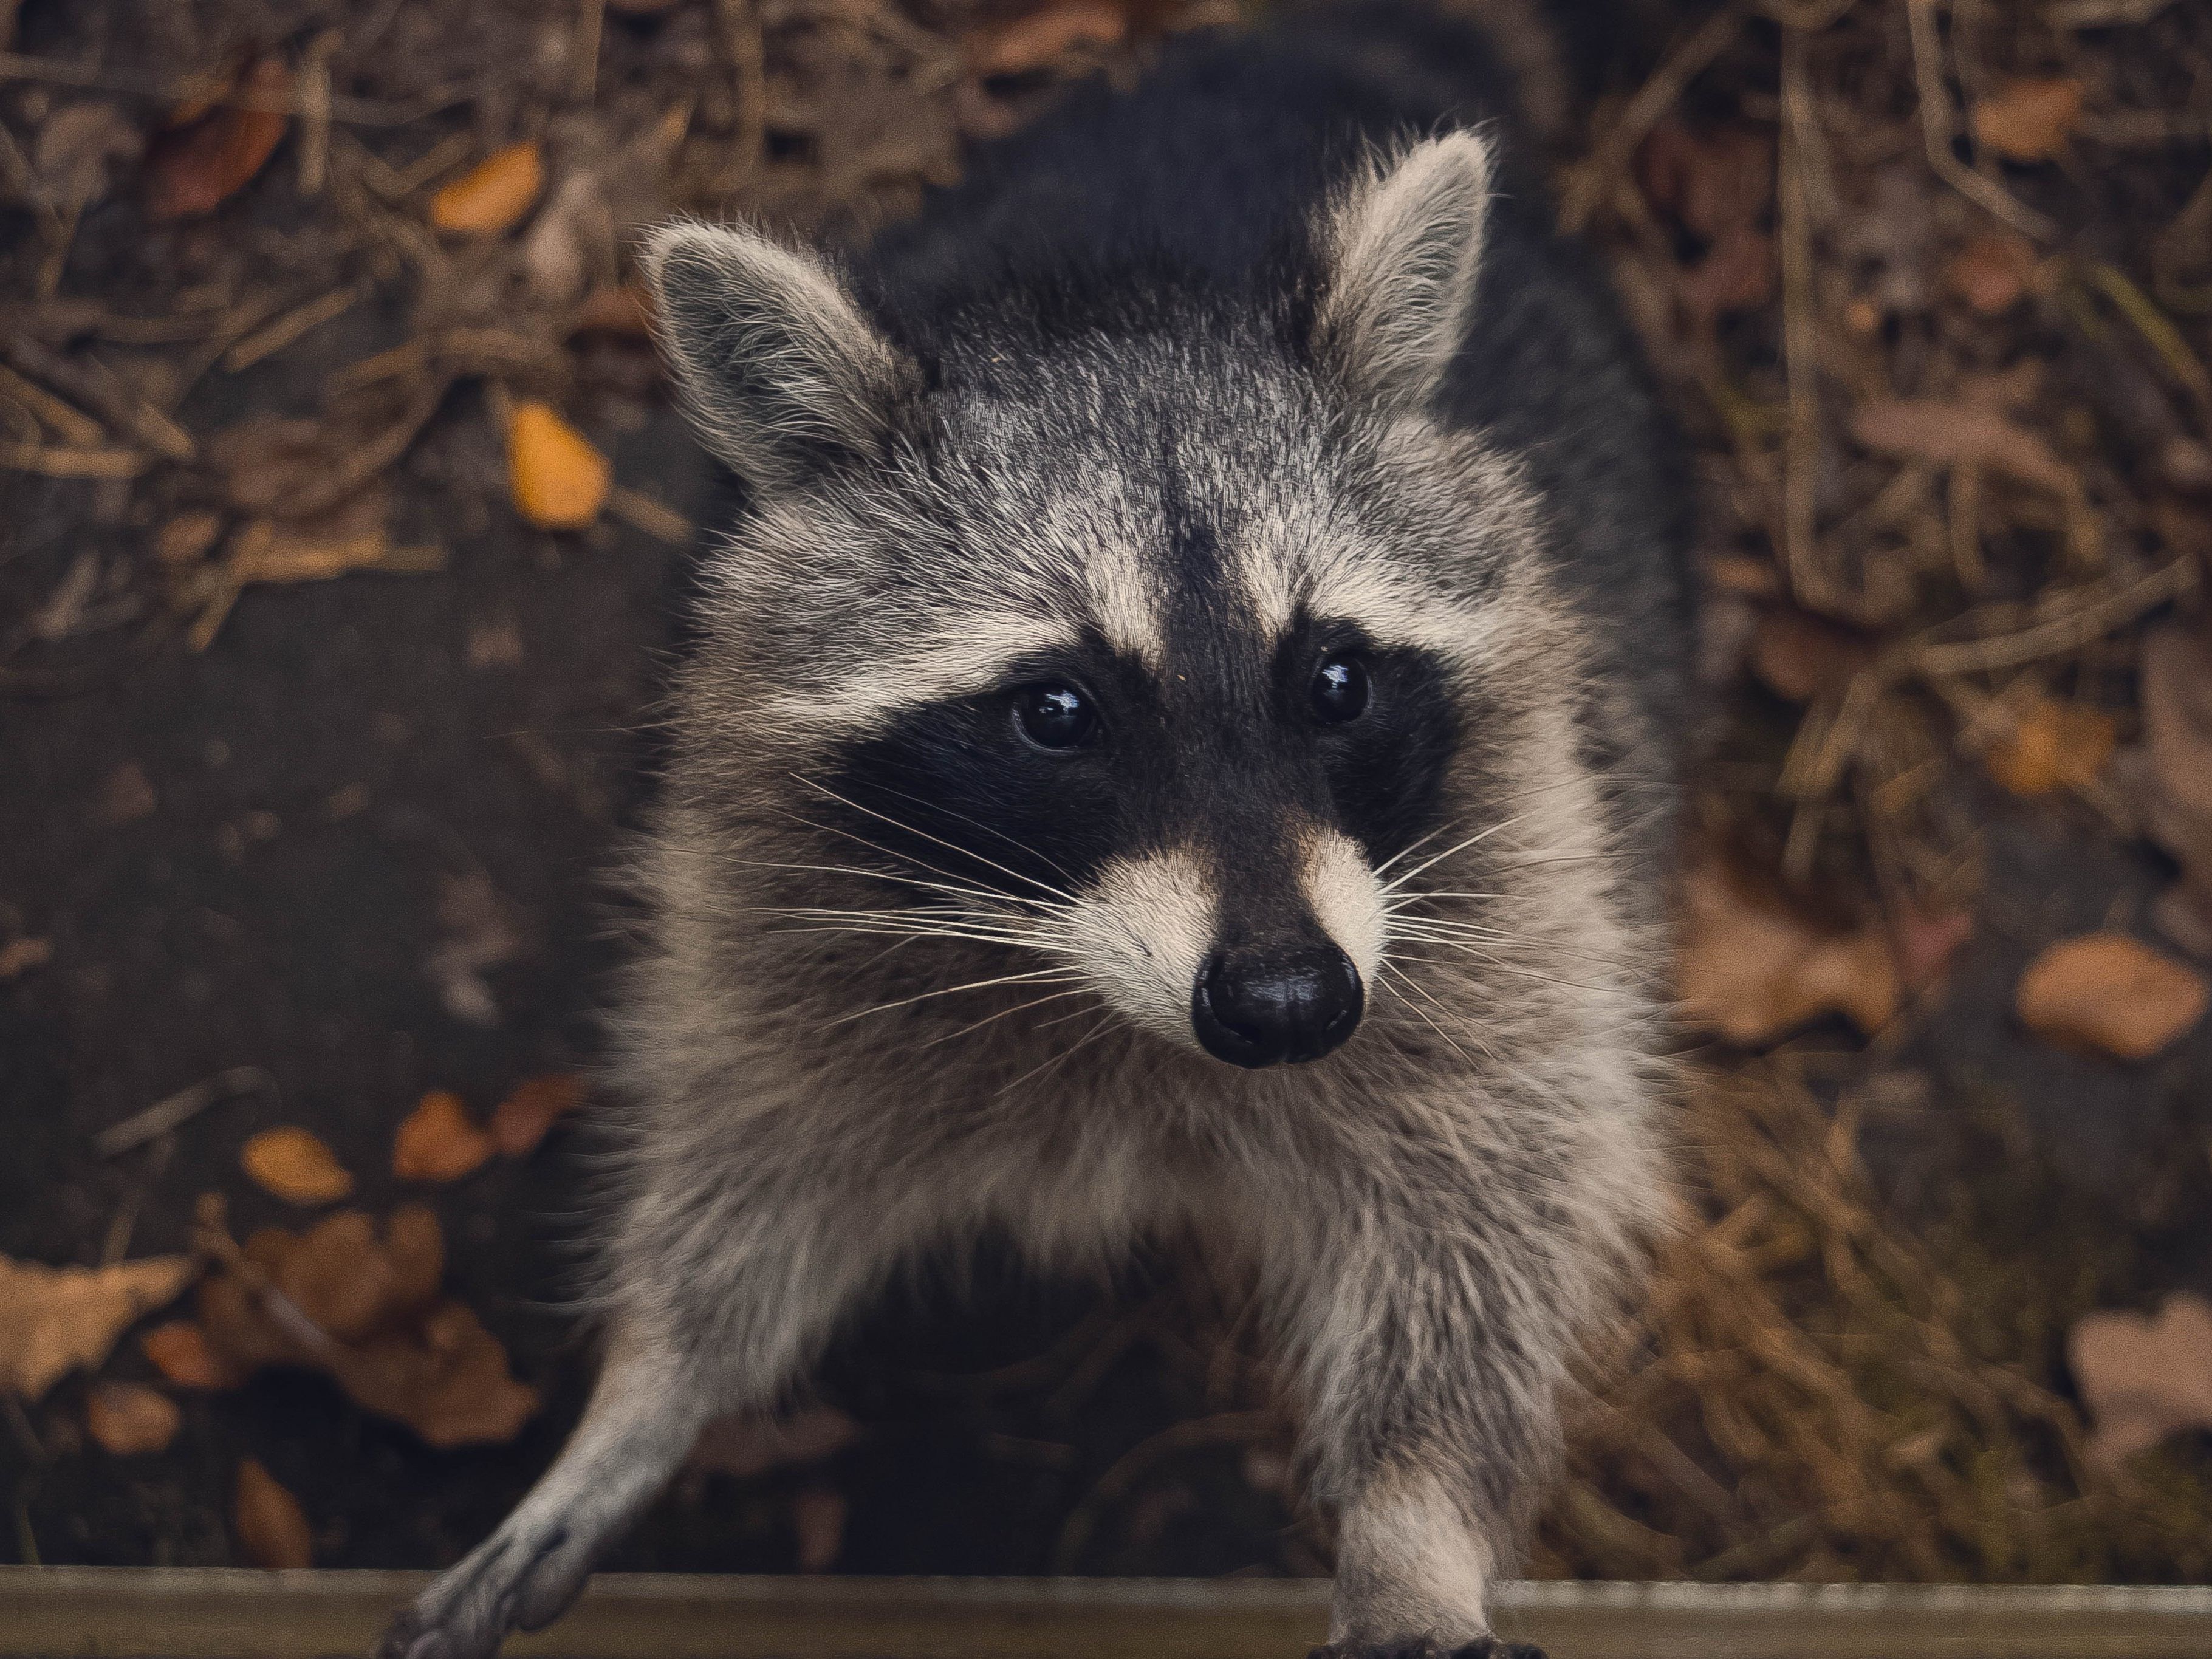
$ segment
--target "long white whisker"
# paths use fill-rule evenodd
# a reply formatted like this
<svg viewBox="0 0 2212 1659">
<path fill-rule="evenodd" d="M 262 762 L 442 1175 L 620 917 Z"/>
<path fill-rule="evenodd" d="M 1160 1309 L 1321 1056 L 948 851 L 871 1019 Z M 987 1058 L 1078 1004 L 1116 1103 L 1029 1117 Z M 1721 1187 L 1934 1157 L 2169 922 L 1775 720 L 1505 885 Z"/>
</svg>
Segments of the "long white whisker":
<svg viewBox="0 0 2212 1659">
<path fill-rule="evenodd" d="M 938 988 L 827 1021 L 827 1027 L 834 1027 L 873 1014 L 908 1006 L 933 998 L 1007 984 L 1037 982 L 1063 982 L 1080 977 L 1063 969 L 1048 969 L 963 983 L 956 986 Z"/>
<path fill-rule="evenodd" d="M 924 1048 L 955 1040 L 1008 1017 L 1054 1002 L 1086 994 L 1091 988 L 1079 984 L 1074 988 L 1019 1004 L 975 1021 L 954 1031 L 918 1045 L 918 1048 Z M 1034 1029 L 1042 1030 L 1060 1023 L 1061 1019 L 1057 1018 L 1042 1024 Z M 1075 1018 L 1088 1010 L 1079 1010 L 1061 1018 Z"/>
<path fill-rule="evenodd" d="M 973 859 L 1014 879 L 1034 886 L 1061 902 L 1073 902 L 1073 896 L 1065 890 L 934 836 L 924 830 L 845 798 L 817 782 L 793 774 L 794 780 L 835 800 L 902 830 L 917 836 L 960 856 Z"/>
</svg>

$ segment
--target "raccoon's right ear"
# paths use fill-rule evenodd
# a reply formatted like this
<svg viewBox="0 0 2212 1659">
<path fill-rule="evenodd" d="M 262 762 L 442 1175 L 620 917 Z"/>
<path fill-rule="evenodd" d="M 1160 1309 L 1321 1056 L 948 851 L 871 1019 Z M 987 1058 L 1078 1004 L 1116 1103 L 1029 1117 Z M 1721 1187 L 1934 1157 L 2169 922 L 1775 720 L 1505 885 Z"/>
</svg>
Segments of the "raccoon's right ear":
<svg viewBox="0 0 2212 1659">
<path fill-rule="evenodd" d="M 684 222 L 661 228 L 649 239 L 643 263 L 655 297 L 661 340 L 703 440 L 755 489 L 770 493 L 795 486 L 827 466 L 878 450 L 889 431 L 893 413 L 916 379 L 911 364 L 860 309 L 835 271 L 817 255 L 787 246 L 756 231 Z"/>
<path fill-rule="evenodd" d="M 1435 396 L 1466 336 L 1478 287 L 1492 171 L 1489 141 L 1478 131 L 1461 130 L 1418 143 L 1386 167 L 1364 176 L 1335 204 L 1320 229 L 1324 289 L 1316 317 L 1317 345 L 1352 386 L 1386 405 L 1409 410 L 1425 409 Z"/>
</svg>

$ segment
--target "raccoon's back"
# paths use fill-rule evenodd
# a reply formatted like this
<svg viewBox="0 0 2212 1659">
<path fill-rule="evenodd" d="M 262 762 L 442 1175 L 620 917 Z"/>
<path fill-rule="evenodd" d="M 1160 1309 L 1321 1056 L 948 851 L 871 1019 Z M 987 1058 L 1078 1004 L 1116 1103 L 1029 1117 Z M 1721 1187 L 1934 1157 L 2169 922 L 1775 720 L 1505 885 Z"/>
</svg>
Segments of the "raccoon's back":
<svg viewBox="0 0 2212 1659">
<path fill-rule="evenodd" d="M 1511 83 L 1479 32 L 1431 5 L 1376 0 L 1374 3 L 1297 13 L 1265 29 L 1210 31 L 1171 42 L 1160 65 L 1127 91 L 1092 80 L 1024 131 L 976 151 L 961 183 L 935 195 L 918 219 L 885 234 L 864 271 L 892 310 L 924 331 L 936 315 L 959 315 L 1010 294 L 1091 288 L 1102 271 L 1130 280 L 1237 292 L 1283 289 L 1302 276 L 1311 215 L 1337 178 L 1395 141 L 1476 123 L 1503 123 L 1511 109 Z"/>
</svg>

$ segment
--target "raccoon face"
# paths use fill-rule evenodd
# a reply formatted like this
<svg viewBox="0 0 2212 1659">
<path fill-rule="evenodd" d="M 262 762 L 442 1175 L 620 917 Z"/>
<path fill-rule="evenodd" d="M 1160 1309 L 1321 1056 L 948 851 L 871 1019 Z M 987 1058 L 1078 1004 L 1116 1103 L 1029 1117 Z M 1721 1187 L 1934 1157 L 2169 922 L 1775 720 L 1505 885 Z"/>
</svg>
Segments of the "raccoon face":
<svg viewBox="0 0 2212 1659">
<path fill-rule="evenodd" d="M 667 345 L 703 433 L 750 487 L 749 514 L 706 572 L 704 648 L 681 690 L 691 766 L 735 780 L 721 806 L 777 848 L 759 855 L 764 889 L 826 926 L 1013 953 L 997 983 L 1102 1000 L 1127 1020 L 1240 1067 L 1319 1060 L 1352 1037 L 1376 987 L 1396 906 L 1390 872 L 1452 819 L 1455 777 L 1479 762 L 1514 700 L 1494 687 L 1528 518 L 1510 472 L 1430 414 L 1474 299 L 1487 169 L 1481 142 L 1463 133 L 1425 143 L 1333 204 L 1314 234 L 1320 268 L 1294 318 L 1169 307 L 1156 321 L 1039 329 L 1008 318 L 926 343 L 893 343 L 823 263 L 748 233 L 681 226 L 660 234 L 650 255 Z"/>
</svg>

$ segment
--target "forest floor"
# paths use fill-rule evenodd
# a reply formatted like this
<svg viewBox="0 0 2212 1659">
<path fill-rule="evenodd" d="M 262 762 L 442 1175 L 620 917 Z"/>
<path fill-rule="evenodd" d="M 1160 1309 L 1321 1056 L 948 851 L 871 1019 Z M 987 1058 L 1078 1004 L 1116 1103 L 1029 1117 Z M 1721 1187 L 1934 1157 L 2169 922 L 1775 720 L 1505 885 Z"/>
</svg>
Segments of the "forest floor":
<svg viewBox="0 0 2212 1659">
<path fill-rule="evenodd" d="M 834 239 L 863 236 L 1085 73 L 1124 73 L 1230 5 L 939 0 L 0 0 L 0 1259 L 88 1267 L 189 1255 L 209 1279 L 70 1373 L 0 1381 L 0 1562 L 442 1565 L 485 1533 L 550 1458 L 580 1405 L 589 1358 L 567 1314 L 587 1174 L 571 1126 L 485 1144 L 470 1126 L 587 1067 L 611 933 L 602 871 L 634 797 L 634 738 L 665 632 L 665 582 L 709 495 L 623 284 L 628 233 L 672 210 L 759 214 Z M 1698 454 L 1708 690 L 1683 971 L 1692 1069 L 1683 1106 L 1698 1218 L 1667 1257 L 1654 1310 L 1602 1362 L 1534 1570 L 1605 1577 L 2197 1580 L 2212 1573 L 2212 1030 L 2199 1014 L 2212 918 L 2212 645 L 2203 603 L 2212 497 L 2212 11 L 2154 0 L 1780 0 L 1697 10 L 1577 122 L 1558 159 L 1565 216 L 1601 246 Z M 1292 1497 L 1288 1426 L 1235 1308 L 1181 1267 L 1133 1272 L 1115 1297 L 984 1267 L 973 1291 L 905 1295 L 850 1337 L 785 1431 L 723 1431 L 611 1564 L 626 1568 L 982 1573 L 1318 1573 L 1327 1538 Z M 343 1304 L 365 1262 L 385 1271 L 371 1304 Z"/>
</svg>

